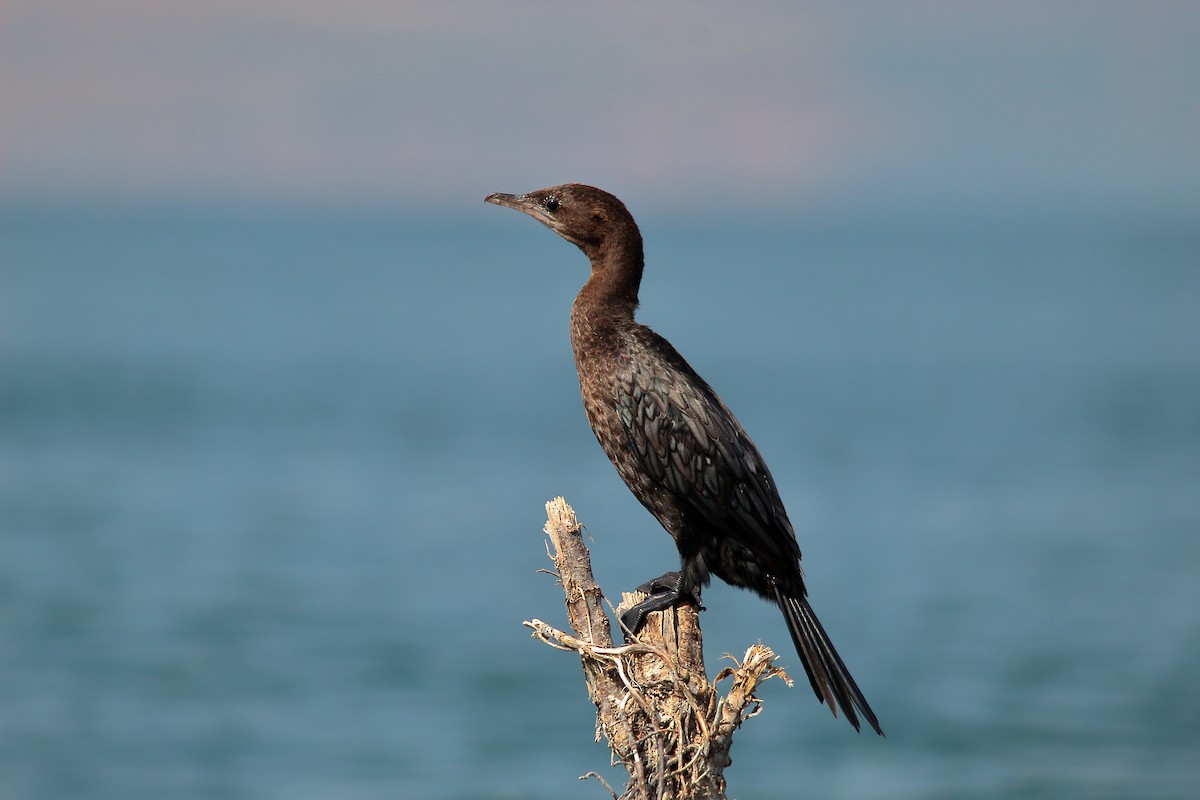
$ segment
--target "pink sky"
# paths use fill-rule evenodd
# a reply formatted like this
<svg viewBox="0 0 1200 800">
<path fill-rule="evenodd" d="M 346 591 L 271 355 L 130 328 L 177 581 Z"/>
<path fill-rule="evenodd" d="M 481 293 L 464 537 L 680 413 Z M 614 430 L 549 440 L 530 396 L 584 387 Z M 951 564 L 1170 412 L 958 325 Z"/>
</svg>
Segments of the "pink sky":
<svg viewBox="0 0 1200 800">
<path fill-rule="evenodd" d="M 557 2 L 204 2 L 7 0 L 0 10 L 0 194 L 10 197 L 239 198 L 257 201 L 364 202 L 444 206 L 494 190 L 522 190 L 566 180 L 584 180 L 640 196 L 641 205 L 704 206 L 718 191 L 733 205 L 924 202 L 1046 198 L 1200 205 L 1200 3 L 755 3 L 572 4 Z"/>
</svg>

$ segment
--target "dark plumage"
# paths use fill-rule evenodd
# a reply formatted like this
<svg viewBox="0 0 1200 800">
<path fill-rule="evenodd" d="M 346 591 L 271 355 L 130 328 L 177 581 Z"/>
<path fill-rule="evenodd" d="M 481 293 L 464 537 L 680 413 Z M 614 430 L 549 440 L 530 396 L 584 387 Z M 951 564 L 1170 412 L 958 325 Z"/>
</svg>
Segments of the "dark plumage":
<svg viewBox="0 0 1200 800">
<path fill-rule="evenodd" d="M 570 183 L 521 195 L 491 194 L 486 201 L 527 213 L 582 249 L 591 261 L 591 275 L 574 302 L 571 317 L 571 339 L 587 418 L 602 448 L 632 492 L 674 538 L 681 556 L 681 569 L 648 584 L 653 595 L 622 619 L 635 632 L 649 612 L 692 600 L 712 574 L 735 586 L 749 589 L 779 605 L 816 696 L 836 714 L 839 706 L 857 731 L 860 713 L 874 730 L 883 734 L 875 716 L 810 607 L 800 564 L 801 552 L 774 481 L 755 445 L 719 397 L 666 340 L 634 320 L 643 268 L 642 238 L 634 220 L 620 200 L 594 187 Z"/>
</svg>

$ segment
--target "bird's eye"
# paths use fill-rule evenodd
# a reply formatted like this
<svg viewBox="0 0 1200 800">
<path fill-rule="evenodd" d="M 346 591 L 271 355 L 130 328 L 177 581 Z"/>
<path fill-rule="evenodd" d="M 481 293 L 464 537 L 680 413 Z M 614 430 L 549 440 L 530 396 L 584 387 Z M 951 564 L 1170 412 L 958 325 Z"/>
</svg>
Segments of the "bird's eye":
<svg viewBox="0 0 1200 800">
<path fill-rule="evenodd" d="M 546 209 L 551 212 L 557 211 L 560 206 L 560 202 L 558 198 L 554 196 L 550 196 L 545 199 L 543 204 Z"/>
</svg>

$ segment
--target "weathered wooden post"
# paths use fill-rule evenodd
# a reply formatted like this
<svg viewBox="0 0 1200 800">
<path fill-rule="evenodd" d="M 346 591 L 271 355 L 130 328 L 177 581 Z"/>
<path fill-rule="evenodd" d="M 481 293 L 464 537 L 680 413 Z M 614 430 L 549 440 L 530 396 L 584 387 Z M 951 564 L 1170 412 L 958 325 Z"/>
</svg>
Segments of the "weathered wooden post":
<svg viewBox="0 0 1200 800">
<path fill-rule="evenodd" d="M 603 595 L 592 574 L 590 556 L 573 510 L 561 496 L 547 503 L 546 532 L 549 536 L 556 572 L 565 592 L 569 622 L 574 636 L 536 619 L 525 622 L 537 638 L 554 647 L 579 654 L 589 694 L 597 709 L 597 739 L 602 732 L 608 742 L 615 762 L 627 768 L 630 778 L 621 798 L 689 800 L 726 797 L 725 769 L 729 764 L 733 734 L 742 723 L 759 712 L 762 702 L 753 694 L 761 682 L 775 675 L 792 682 L 774 663 L 776 655 L 761 643 L 750 646 L 740 663 L 721 671 L 710 683 L 705 672 L 698 610 L 690 605 L 652 614 L 634 642 L 618 646 L 614 642 Z M 617 614 L 643 598 L 626 594 Z M 728 679 L 728 689 L 722 697 L 715 685 Z"/>
</svg>

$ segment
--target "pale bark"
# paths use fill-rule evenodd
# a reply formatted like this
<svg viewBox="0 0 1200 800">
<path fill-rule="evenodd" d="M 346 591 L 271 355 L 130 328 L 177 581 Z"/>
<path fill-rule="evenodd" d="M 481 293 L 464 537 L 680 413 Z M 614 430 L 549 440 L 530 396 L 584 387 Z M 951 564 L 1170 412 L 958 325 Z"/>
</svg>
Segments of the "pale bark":
<svg viewBox="0 0 1200 800">
<path fill-rule="evenodd" d="M 623 765 L 631 776 L 621 798 L 689 800 L 726 797 L 725 767 L 729 766 L 733 734 L 742 722 L 758 713 L 762 702 L 753 694 L 761 682 L 775 675 L 791 682 L 774 664 L 775 654 L 762 644 L 751 645 L 740 662 L 720 671 L 710 684 L 705 671 L 698 609 L 691 604 L 651 615 L 634 642 L 615 646 L 603 595 L 592 574 L 589 551 L 583 541 L 581 527 L 569 505 L 560 496 L 547 504 L 547 532 L 556 572 L 565 592 L 568 617 L 573 636 L 536 619 L 523 623 L 532 629 L 535 637 L 556 648 L 579 654 L 589 694 L 597 709 L 597 739 L 602 733 L 608 742 L 615 762 Z M 618 612 L 640 599 L 627 594 Z M 727 691 L 721 696 L 715 684 L 728 680 Z"/>
</svg>

